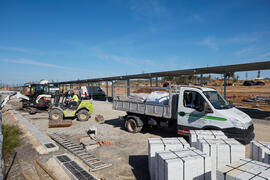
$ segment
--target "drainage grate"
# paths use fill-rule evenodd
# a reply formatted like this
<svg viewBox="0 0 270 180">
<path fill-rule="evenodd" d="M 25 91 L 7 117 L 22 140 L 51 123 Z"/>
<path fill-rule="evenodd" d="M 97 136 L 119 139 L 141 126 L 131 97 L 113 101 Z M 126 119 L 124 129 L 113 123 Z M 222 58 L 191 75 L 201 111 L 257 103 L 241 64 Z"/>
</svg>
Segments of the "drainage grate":
<svg viewBox="0 0 270 180">
<path fill-rule="evenodd" d="M 43 144 L 48 148 L 52 148 L 57 147 L 52 143 L 47 143 L 49 144 Z"/>
<path fill-rule="evenodd" d="M 55 157 L 61 162 L 62 166 L 64 166 L 66 170 L 68 170 L 69 173 L 72 174 L 73 178 L 77 180 L 98 180 L 90 174 L 85 170 L 78 164 L 66 155 L 60 155 Z"/>
<path fill-rule="evenodd" d="M 55 134 L 49 134 L 50 137 L 73 154 L 80 158 L 81 160 L 91 168 L 90 171 L 94 171 L 109 167 L 112 165 L 110 164 L 108 164 L 99 159 L 94 156 L 89 152 L 85 150 L 82 146 L 71 141 L 67 135 L 58 134 L 54 133 Z"/>
<path fill-rule="evenodd" d="M 62 163 L 71 161 L 71 160 L 68 156 L 64 155 L 59 156 L 55 157 L 61 162 L 62 162 Z"/>
</svg>

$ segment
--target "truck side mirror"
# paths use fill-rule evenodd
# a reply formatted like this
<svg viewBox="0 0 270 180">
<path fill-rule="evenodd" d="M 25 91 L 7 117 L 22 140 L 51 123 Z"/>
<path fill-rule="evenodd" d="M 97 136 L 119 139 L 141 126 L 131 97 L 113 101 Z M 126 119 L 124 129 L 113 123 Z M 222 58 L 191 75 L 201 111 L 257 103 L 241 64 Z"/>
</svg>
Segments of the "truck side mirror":
<svg viewBox="0 0 270 180">
<path fill-rule="evenodd" d="M 209 113 L 213 113 L 212 109 L 211 108 L 207 102 L 205 101 L 203 104 L 203 112 L 204 114 Z"/>
</svg>

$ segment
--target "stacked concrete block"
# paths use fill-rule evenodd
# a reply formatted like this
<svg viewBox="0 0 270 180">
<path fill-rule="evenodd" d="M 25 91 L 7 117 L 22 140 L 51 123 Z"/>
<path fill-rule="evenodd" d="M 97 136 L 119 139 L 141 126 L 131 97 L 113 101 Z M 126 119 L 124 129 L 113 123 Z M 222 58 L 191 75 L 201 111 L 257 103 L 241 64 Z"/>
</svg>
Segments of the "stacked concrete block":
<svg viewBox="0 0 270 180">
<path fill-rule="evenodd" d="M 200 139 L 198 142 L 198 149 L 205 153 L 211 157 L 212 171 L 212 180 L 215 180 L 216 174 L 216 169 L 220 168 L 224 166 L 232 163 L 237 161 L 242 158 L 245 158 L 245 146 L 240 143 L 234 139 Z"/>
<path fill-rule="evenodd" d="M 189 145 L 185 139 L 181 137 L 177 138 L 149 138 L 148 141 L 148 165 L 150 176 L 152 180 L 155 179 L 155 165 L 156 167 L 155 161 L 155 157 L 157 152 L 162 152 L 172 150 L 181 150 L 187 147 L 189 147 Z"/>
<path fill-rule="evenodd" d="M 211 162 L 210 157 L 198 150 L 194 148 L 188 148 L 178 151 L 174 151 L 172 150 L 164 152 L 158 152 L 156 155 L 156 163 L 157 165 L 155 171 L 155 180 L 189 180 L 193 179 L 202 180 L 206 180 L 211 179 L 211 174 L 210 176 L 211 168 Z"/>
<path fill-rule="evenodd" d="M 243 158 L 238 161 L 233 163 L 229 165 L 224 166 L 224 167 L 217 170 L 217 175 L 216 179 L 221 180 L 236 180 L 234 179 L 241 180 L 266 180 L 270 179 L 270 165 L 261 162 Z"/>
<path fill-rule="evenodd" d="M 199 139 L 227 139 L 227 137 L 222 131 L 216 130 L 191 130 L 190 132 L 189 139 L 191 148 L 192 147 L 193 147 L 197 148 L 197 143 Z"/>
<path fill-rule="evenodd" d="M 254 141 L 252 141 L 250 145 L 250 156 L 252 160 L 255 160 L 263 162 L 270 164 L 270 142 Z"/>
</svg>

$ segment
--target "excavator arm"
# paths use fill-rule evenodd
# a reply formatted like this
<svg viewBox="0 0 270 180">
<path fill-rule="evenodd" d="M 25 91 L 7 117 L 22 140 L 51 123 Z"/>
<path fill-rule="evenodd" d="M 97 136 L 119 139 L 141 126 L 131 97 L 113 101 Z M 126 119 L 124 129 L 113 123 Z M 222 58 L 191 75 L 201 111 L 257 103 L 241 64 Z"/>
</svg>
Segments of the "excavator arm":
<svg viewBox="0 0 270 180">
<path fill-rule="evenodd" d="M 29 97 L 28 97 L 24 95 L 19 92 L 16 92 L 16 93 L 9 95 L 1 102 L 0 110 L 1 109 L 9 102 L 7 101 L 11 100 L 13 98 L 17 99 L 21 99 L 28 100 L 29 102 Z"/>
</svg>

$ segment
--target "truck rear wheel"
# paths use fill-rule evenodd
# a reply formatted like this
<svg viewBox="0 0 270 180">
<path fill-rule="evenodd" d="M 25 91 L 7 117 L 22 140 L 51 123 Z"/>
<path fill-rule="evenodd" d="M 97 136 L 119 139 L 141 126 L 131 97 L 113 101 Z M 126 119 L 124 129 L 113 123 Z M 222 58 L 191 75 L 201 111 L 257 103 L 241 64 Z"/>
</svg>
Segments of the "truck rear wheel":
<svg viewBox="0 0 270 180">
<path fill-rule="evenodd" d="M 141 131 L 143 127 L 144 126 L 139 126 L 137 120 L 142 121 L 137 117 L 130 116 L 132 117 L 128 117 L 126 121 L 125 126 L 128 131 L 132 133 L 137 133 Z"/>
</svg>

